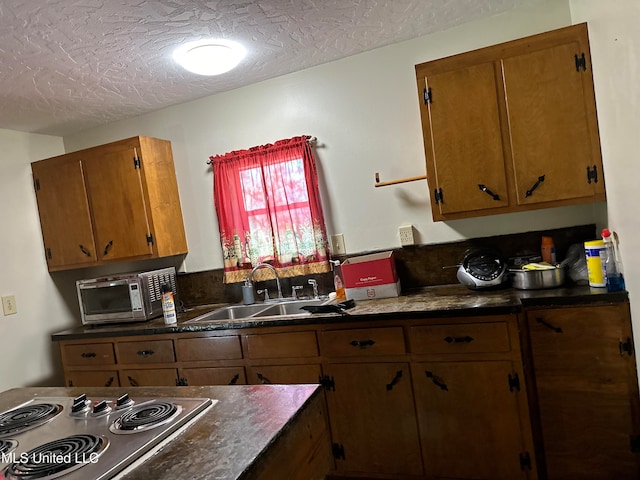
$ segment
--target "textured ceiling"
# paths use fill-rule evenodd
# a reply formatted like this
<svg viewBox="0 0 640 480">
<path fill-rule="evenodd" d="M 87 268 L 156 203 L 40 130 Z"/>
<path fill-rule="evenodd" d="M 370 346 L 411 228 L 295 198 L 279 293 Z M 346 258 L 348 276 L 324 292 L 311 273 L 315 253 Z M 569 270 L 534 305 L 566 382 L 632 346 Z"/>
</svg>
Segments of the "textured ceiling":
<svg viewBox="0 0 640 480">
<path fill-rule="evenodd" d="M 134 116 L 296 71 L 386 45 L 450 28 L 456 25 L 543 0 L 266 0 L 254 1 L 232 0 L 0 0 L 0 128 L 62 136 L 121 119 Z M 209 37 L 226 38 L 240 42 L 248 49 L 248 55 L 238 68 L 220 77 L 204 77 L 186 72 L 174 64 L 171 57 L 173 49 L 182 42 Z"/>
</svg>

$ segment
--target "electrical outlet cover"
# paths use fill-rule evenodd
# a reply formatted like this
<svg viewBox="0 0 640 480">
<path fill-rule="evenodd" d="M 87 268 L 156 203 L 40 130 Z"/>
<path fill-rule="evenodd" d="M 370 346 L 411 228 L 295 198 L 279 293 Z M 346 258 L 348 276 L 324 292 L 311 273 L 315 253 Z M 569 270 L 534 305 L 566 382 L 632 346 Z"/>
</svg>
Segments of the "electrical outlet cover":
<svg viewBox="0 0 640 480">
<path fill-rule="evenodd" d="M 412 225 L 405 225 L 399 227 L 400 242 L 402 246 L 407 246 L 414 245 L 415 243 L 413 227 Z"/>
</svg>

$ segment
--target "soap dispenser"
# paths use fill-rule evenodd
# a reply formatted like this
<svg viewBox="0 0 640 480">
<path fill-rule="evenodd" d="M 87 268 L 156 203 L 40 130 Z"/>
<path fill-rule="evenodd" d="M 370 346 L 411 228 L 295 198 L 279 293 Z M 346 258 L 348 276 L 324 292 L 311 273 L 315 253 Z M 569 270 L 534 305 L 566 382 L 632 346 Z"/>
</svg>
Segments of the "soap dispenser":
<svg viewBox="0 0 640 480">
<path fill-rule="evenodd" d="M 254 291 L 252 283 L 247 278 L 242 287 L 242 293 L 243 303 L 246 305 L 254 304 L 255 302 Z"/>
</svg>

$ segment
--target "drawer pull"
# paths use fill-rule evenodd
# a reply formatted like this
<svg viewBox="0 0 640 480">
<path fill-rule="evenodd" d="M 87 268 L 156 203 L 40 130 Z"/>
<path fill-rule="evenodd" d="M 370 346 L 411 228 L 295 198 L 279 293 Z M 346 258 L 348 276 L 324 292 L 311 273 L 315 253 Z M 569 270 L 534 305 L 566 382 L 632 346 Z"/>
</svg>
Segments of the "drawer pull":
<svg viewBox="0 0 640 480">
<path fill-rule="evenodd" d="M 545 321 L 541 318 L 537 317 L 535 321 L 546 327 L 556 332 L 557 333 L 563 333 L 563 332 L 562 328 L 558 327 L 556 327 L 553 325 Z"/>
<path fill-rule="evenodd" d="M 444 341 L 448 343 L 468 343 L 473 342 L 474 338 L 470 336 L 458 337 L 454 337 L 448 336 L 444 338 Z"/>
<path fill-rule="evenodd" d="M 375 341 L 368 339 L 370 340 L 359 340 L 361 341 L 355 340 L 351 341 L 350 344 L 351 345 L 355 347 L 364 348 L 375 345 Z"/>
<path fill-rule="evenodd" d="M 402 370 L 398 370 L 400 371 L 397 371 L 394 377 L 391 381 L 391 382 L 386 385 L 386 390 L 388 391 L 392 390 L 395 385 L 399 382 L 403 374 Z"/>
<path fill-rule="evenodd" d="M 105 383 L 104 387 L 109 387 L 113 384 L 114 378 L 112 375 Z"/>
<path fill-rule="evenodd" d="M 148 357 L 154 354 L 155 352 L 152 350 L 142 350 L 137 352 L 137 355 L 143 357 Z"/>
<path fill-rule="evenodd" d="M 186 378 L 181 377 L 176 379 L 176 386 L 188 386 L 188 382 Z"/>
<path fill-rule="evenodd" d="M 447 386 L 441 378 L 433 374 L 433 372 L 429 371 L 425 371 L 427 378 L 431 379 L 432 382 L 442 390 L 447 391 L 448 391 L 448 387 Z"/>
<path fill-rule="evenodd" d="M 229 385 L 235 385 L 239 379 L 239 374 L 235 374 L 231 379 L 228 384 Z"/>
<path fill-rule="evenodd" d="M 258 378 L 262 384 L 272 384 L 272 383 L 269 379 L 258 372 L 257 375 Z"/>
<path fill-rule="evenodd" d="M 81 353 L 81 357 L 86 358 L 95 358 L 97 356 L 96 353 L 92 352 Z"/>
<path fill-rule="evenodd" d="M 128 378 L 130 385 L 131 386 L 135 387 L 139 386 L 139 384 L 135 379 L 130 376 L 126 377 Z"/>
</svg>

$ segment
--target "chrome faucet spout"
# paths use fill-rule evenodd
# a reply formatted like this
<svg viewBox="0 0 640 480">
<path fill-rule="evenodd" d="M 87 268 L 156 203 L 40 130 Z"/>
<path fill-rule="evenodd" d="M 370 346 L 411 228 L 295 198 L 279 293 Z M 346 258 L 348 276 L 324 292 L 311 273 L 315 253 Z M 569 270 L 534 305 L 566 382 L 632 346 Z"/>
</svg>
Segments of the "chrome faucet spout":
<svg viewBox="0 0 640 480">
<path fill-rule="evenodd" d="M 267 268 L 273 271 L 275 278 L 277 287 L 278 295 L 278 299 L 283 299 L 280 280 L 276 269 L 272 265 L 265 263 L 260 263 L 254 267 L 247 278 L 247 282 L 252 285 L 253 283 L 253 277 L 256 271 L 261 268 Z"/>
</svg>

